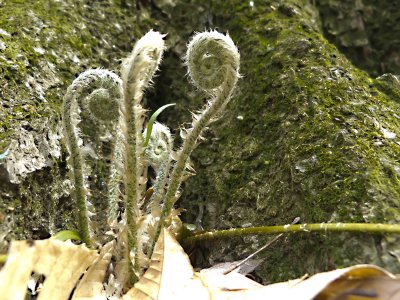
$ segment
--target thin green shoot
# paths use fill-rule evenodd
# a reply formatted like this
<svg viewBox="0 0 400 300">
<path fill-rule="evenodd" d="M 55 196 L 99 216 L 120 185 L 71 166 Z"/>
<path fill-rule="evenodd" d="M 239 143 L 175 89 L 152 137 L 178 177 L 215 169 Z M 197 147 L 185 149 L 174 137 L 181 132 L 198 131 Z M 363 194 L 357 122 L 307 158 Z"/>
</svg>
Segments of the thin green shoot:
<svg viewBox="0 0 400 300">
<path fill-rule="evenodd" d="M 81 241 L 81 238 L 78 232 L 73 230 L 64 230 L 57 233 L 53 236 L 52 235 L 52 239 L 56 239 L 62 241 L 70 240 L 74 240 Z"/>
<path fill-rule="evenodd" d="M 285 225 L 275 226 L 250 227 L 246 228 L 233 228 L 225 230 L 208 231 L 196 233 L 184 239 L 183 242 L 190 244 L 201 241 L 225 238 L 242 237 L 248 235 L 268 235 L 281 233 L 286 234 L 300 232 L 320 232 L 324 233 L 335 232 L 356 232 L 368 234 L 400 234 L 400 224 L 365 223 L 318 223 L 316 224 L 303 224 L 293 225 L 289 224 Z"/>
<path fill-rule="evenodd" d="M 7 259 L 7 255 L 5 254 L 0 254 L 0 264 L 4 264 L 5 263 Z"/>
<path fill-rule="evenodd" d="M 147 147 L 148 144 L 151 136 L 153 125 L 157 118 L 159 114 L 163 111 L 168 107 L 176 105 L 174 104 L 176 103 L 172 103 L 170 104 L 164 105 L 157 109 L 151 116 L 147 125 L 147 131 L 144 143 L 144 147 Z"/>
</svg>

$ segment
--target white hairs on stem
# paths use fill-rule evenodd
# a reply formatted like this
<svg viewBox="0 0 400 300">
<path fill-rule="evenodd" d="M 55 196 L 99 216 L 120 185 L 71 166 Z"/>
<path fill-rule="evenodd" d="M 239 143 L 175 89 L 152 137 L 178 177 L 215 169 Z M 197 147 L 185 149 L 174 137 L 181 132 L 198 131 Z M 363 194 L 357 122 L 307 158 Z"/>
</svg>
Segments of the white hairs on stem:
<svg viewBox="0 0 400 300">
<path fill-rule="evenodd" d="M 239 71 L 240 57 L 238 50 L 229 36 L 221 34 L 216 31 L 210 31 L 196 34 L 189 43 L 187 53 L 184 59 L 188 69 L 188 73 L 194 85 L 203 90 L 212 97 L 211 98 L 205 108 L 193 117 L 191 127 L 185 130 L 183 137 L 183 142 L 181 150 L 177 154 L 177 160 L 172 171 L 169 182 L 159 223 L 157 229 L 156 237 L 153 243 L 153 248 L 166 219 L 170 215 L 173 205 L 179 197 L 179 186 L 183 179 L 184 171 L 187 165 L 189 157 L 196 145 L 196 143 L 203 129 L 210 123 L 212 119 L 219 111 L 225 107 L 231 96 L 237 81 L 240 77 Z"/>
<path fill-rule="evenodd" d="M 145 89 L 150 85 L 152 78 L 157 70 L 162 58 L 162 55 L 165 48 L 163 35 L 157 32 L 150 31 L 139 40 L 135 45 L 132 52 L 124 62 L 122 66 L 121 73 L 123 83 L 124 97 L 122 109 L 121 127 L 124 137 L 124 147 L 123 151 L 124 161 L 123 179 L 125 190 L 125 213 L 127 228 L 127 235 L 128 247 L 132 254 L 133 269 L 131 269 L 131 275 L 137 277 L 141 275 L 142 271 L 139 260 L 139 257 L 142 251 L 138 227 L 137 223 L 141 216 L 138 204 L 144 193 L 146 180 L 142 180 L 144 162 L 143 154 L 143 140 L 142 133 L 144 114 L 145 110 L 142 108 L 141 103 Z"/>
<path fill-rule="evenodd" d="M 104 236 L 103 231 L 106 229 L 93 225 L 98 222 L 91 222 L 91 217 L 95 216 L 93 204 L 107 205 L 107 195 L 104 191 L 109 175 L 110 168 L 101 167 L 102 172 L 97 172 L 100 165 L 105 165 L 100 161 L 107 160 L 109 154 L 103 151 L 105 145 L 114 148 L 114 142 L 111 137 L 116 134 L 119 114 L 119 105 L 122 94 L 122 82 L 116 74 L 107 70 L 99 69 L 93 69 L 84 72 L 75 79 L 69 87 L 63 100 L 63 125 L 68 149 L 70 153 L 70 162 L 72 166 L 72 175 L 74 183 L 73 195 L 77 203 L 78 211 L 77 215 L 79 230 L 82 240 L 90 246 L 94 242 L 102 243 Z M 90 177 L 93 182 L 88 182 Z"/>
</svg>

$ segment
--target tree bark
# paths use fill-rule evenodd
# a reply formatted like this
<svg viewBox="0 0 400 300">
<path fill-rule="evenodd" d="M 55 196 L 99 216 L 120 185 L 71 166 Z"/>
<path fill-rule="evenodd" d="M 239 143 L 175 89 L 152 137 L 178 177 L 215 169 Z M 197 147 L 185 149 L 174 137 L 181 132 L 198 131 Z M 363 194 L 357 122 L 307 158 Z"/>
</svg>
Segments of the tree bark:
<svg viewBox="0 0 400 300">
<path fill-rule="evenodd" d="M 8 238 L 43 238 L 61 229 L 73 229 L 76 223 L 65 162 L 66 152 L 60 137 L 59 107 L 67 87 L 76 75 L 88 68 L 99 67 L 118 70 L 120 60 L 131 50 L 134 41 L 151 28 L 167 33 L 168 49 L 153 91 L 147 95 L 149 108 L 153 109 L 167 103 L 178 102 L 174 114 L 161 116 L 161 120 L 174 128 L 189 120 L 188 108 L 194 110 L 204 102 L 204 97 L 187 82 L 181 58 L 185 51 L 185 44 L 192 32 L 218 27 L 220 31 L 228 31 L 241 52 L 241 79 L 236 94 L 223 115 L 204 135 L 208 139 L 195 150 L 192 160 L 198 174 L 186 182 L 179 206 L 187 209 L 182 218 L 190 222 L 201 221 L 206 229 L 286 224 L 299 215 L 304 223 L 327 222 L 395 222 L 399 221 L 400 169 L 398 159 L 400 152 L 398 104 L 400 89 L 396 76 L 388 75 L 373 79 L 365 72 L 357 68 L 323 36 L 326 23 L 320 19 L 318 8 L 322 9 L 326 3 L 295 0 L 281 1 L 116 1 L 77 1 L 67 0 L 18 4 L 14 1 L 0 2 L 1 100 L 1 152 L 10 145 L 10 153 L 1 166 L 0 197 L 1 226 Z M 265 253 L 266 260 L 255 272 L 266 283 L 358 263 L 374 263 L 399 273 L 397 237 L 328 233 L 292 235 Z M 267 238 L 245 237 L 202 245 L 205 258 L 201 264 L 240 259 L 263 245 Z"/>
</svg>

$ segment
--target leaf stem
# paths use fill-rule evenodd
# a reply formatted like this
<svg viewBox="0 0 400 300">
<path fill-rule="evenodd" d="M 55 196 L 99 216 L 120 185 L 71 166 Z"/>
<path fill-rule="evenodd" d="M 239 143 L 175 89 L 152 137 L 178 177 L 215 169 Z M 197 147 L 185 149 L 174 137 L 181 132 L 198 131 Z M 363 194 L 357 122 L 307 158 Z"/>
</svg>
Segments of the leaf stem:
<svg viewBox="0 0 400 300">
<path fill-rule="evenodd" d="M 354 232 L 376 234 L 390 233 L 395 234 L 400 234 L 400 224 L 365 223 L 318 223 L 314 224 L 307 224 L 272 226 L 253 227 L 245 228 L 233 228 L 226 230 L 220 230 L 197 233 L 185 239 L 184 242 L 189 244 L 201 241 L 223 238 L 240 237 L 247 235 L 264 235 L 292 233 L 299 232 Z"/>
<path fill-rule="evenodd" d="M 255 256 L 259 253 L 261 252 L 272 245 L 277 241 L 283 236 L 283 233 L 280 233 L 280 234 L 276 236 L 265 244 L 265 245 L 238 263 L 234 265 L 223 273 L 223 275 L 227 275 L 229 273 L 233 271 L 239 267 L 244 264 Z M 301 218 L 297 217 L 292 221 L 291 225 L 293 225 L 299 222 Z"/>
</svg>

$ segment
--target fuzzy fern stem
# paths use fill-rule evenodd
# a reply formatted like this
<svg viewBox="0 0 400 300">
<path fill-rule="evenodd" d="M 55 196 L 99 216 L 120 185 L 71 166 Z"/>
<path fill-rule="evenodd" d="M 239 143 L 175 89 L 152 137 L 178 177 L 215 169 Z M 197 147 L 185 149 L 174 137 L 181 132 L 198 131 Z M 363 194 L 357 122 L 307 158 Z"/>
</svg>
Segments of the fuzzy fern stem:
<svg viewBox="0 0 400 300">
<path fill-rule="evenodd" d="M 164 36 L 157 32 L 150 31 L 136 43 L 131 54 L 124 62 L 121 71 L 121 76 L 123 81 L 124 101 L 122 111 L 122 127 L 124 138 L 124 169 L 123 174 L 125 190 L 125 205 L 127 229 L 127 244 L 133 265 L 133 269 L 136 277 L 140 276 L 138 232 L 138 220 L 140 216 L 138 205 L 139 198 L 141 199 L 145 185 L 141 183 L 143 164 L 143 139 L 141 135 L 143 126 L 144 110 L 141 106 L 141 102 L 146 88 L 150 85 L 152 77 L 158 68 L 164 49 Z"/>
<path fill-rule="evenodd" d="M 104 197 L 102 189 L 95 188 L 109 179 L 106 171 L 102 174 L 92 174 L 98 164 L 104 157 L 103 149 L 105 145 L 112 148 L 113 144 L 110 138 L 115 132 L 118 118 L 119 104 L 122 94 L 121 81 L 117 75 L 107 70 L 95 69 L 86 71 L 78 76 L 69 87 L 64 98 L 62 111 L 64 134 L 70 154 L 71 173 L 74 184 L 73 195 L 77 204 L 77 217 L 79 234 L 83 242 L 90 246 L 95 242 L 101 243 L 103 234 L 93 226 L 90 217 L 94 215 L 92 201 Z M 89 182 L 90 176 L 94 182 Z"/>
<path fill-rule="evenodd" d="M 167 182 L 171 161 L 170 157 L 172 152 L 173 142 L 172 136 L 168 127 L 157 122 L 154 122 L 147 146 L 144 153 L 147 161 L 156 174 L 156 179 L 152 187 L 153 193 L 149 200 L 149 204 L 146 208 L 147 213 L 151 212 L 156 216 L 159 214 L 161 201 L 165 193 L 165 186 Z M 144 132 L 143 136 L 147 136 L 149 129 L 148 127 Z"/>
<path fill-rule="evenodd" d="M 92 243 L 89 231 L 89 223 L 87 214 L 86 201 L 86 194 L 84 188 L 82 167 L 82 159 L 79 153 L 79 149 L 77 140 L 74 134 L 73 126 L 71 120 L 71 110 L 70 112 L 71 104 L 68 103 L 73 100 L 66 97 L 64 101 L 63 118 L 65 131 L 67 132 L 68 138 L 69 151 L 72 156 L 72 168 L 74 183 L 74 190 L 75 200 L 77 204 L 77 210 L 78 230 L 83 242 L 89 247 L 90 247 Z"/>
<path fill-rule="evenodd" d="M 374 234 L 382 234 L 387 233 L 396 234 L 400 234 L 400 224 L 361 223 L 317 223 L 315 224 L 304 224 L 276 226 L 268 226 L 241 228 L 233 228 L 225 230 L 208 231 L 195 234 L 184 239 L 184 243 L 192 244 L 201 241 L 211 240 L 225 238 L 242 237 L 246 235 L 269 235 L 282 233 L 311 232 L 321 232 L 325 233 L 332 232 L 354 232 Z"/>
<path fill-rule="evenodd" d="M 204 110 L 193 116 L 193 120 L 191 128 L 185 129 L 180 133 L 184 141 L 181 149 L 177 155 L 177 160 L 170 177 L 170 181 L 168 186 L 160 219 L 157 229 L 156 237 L 158 237 L 165 220 L 170 214 L 172 208 L 178 197 L 178 191 L 188 160 L 189 156 L 195 147 L 198 139 L 202 131 L 225 105 L 229 100 L 239 77 L 239 72 L 240 56 L 238 50 L 231 39 L 228 35 L 224 35 L 215 31 L 196 34 L 189 43 L 185 61 L 188 68 L 188 73 L 193 84 L 211 96 Z"/>
</svg>

